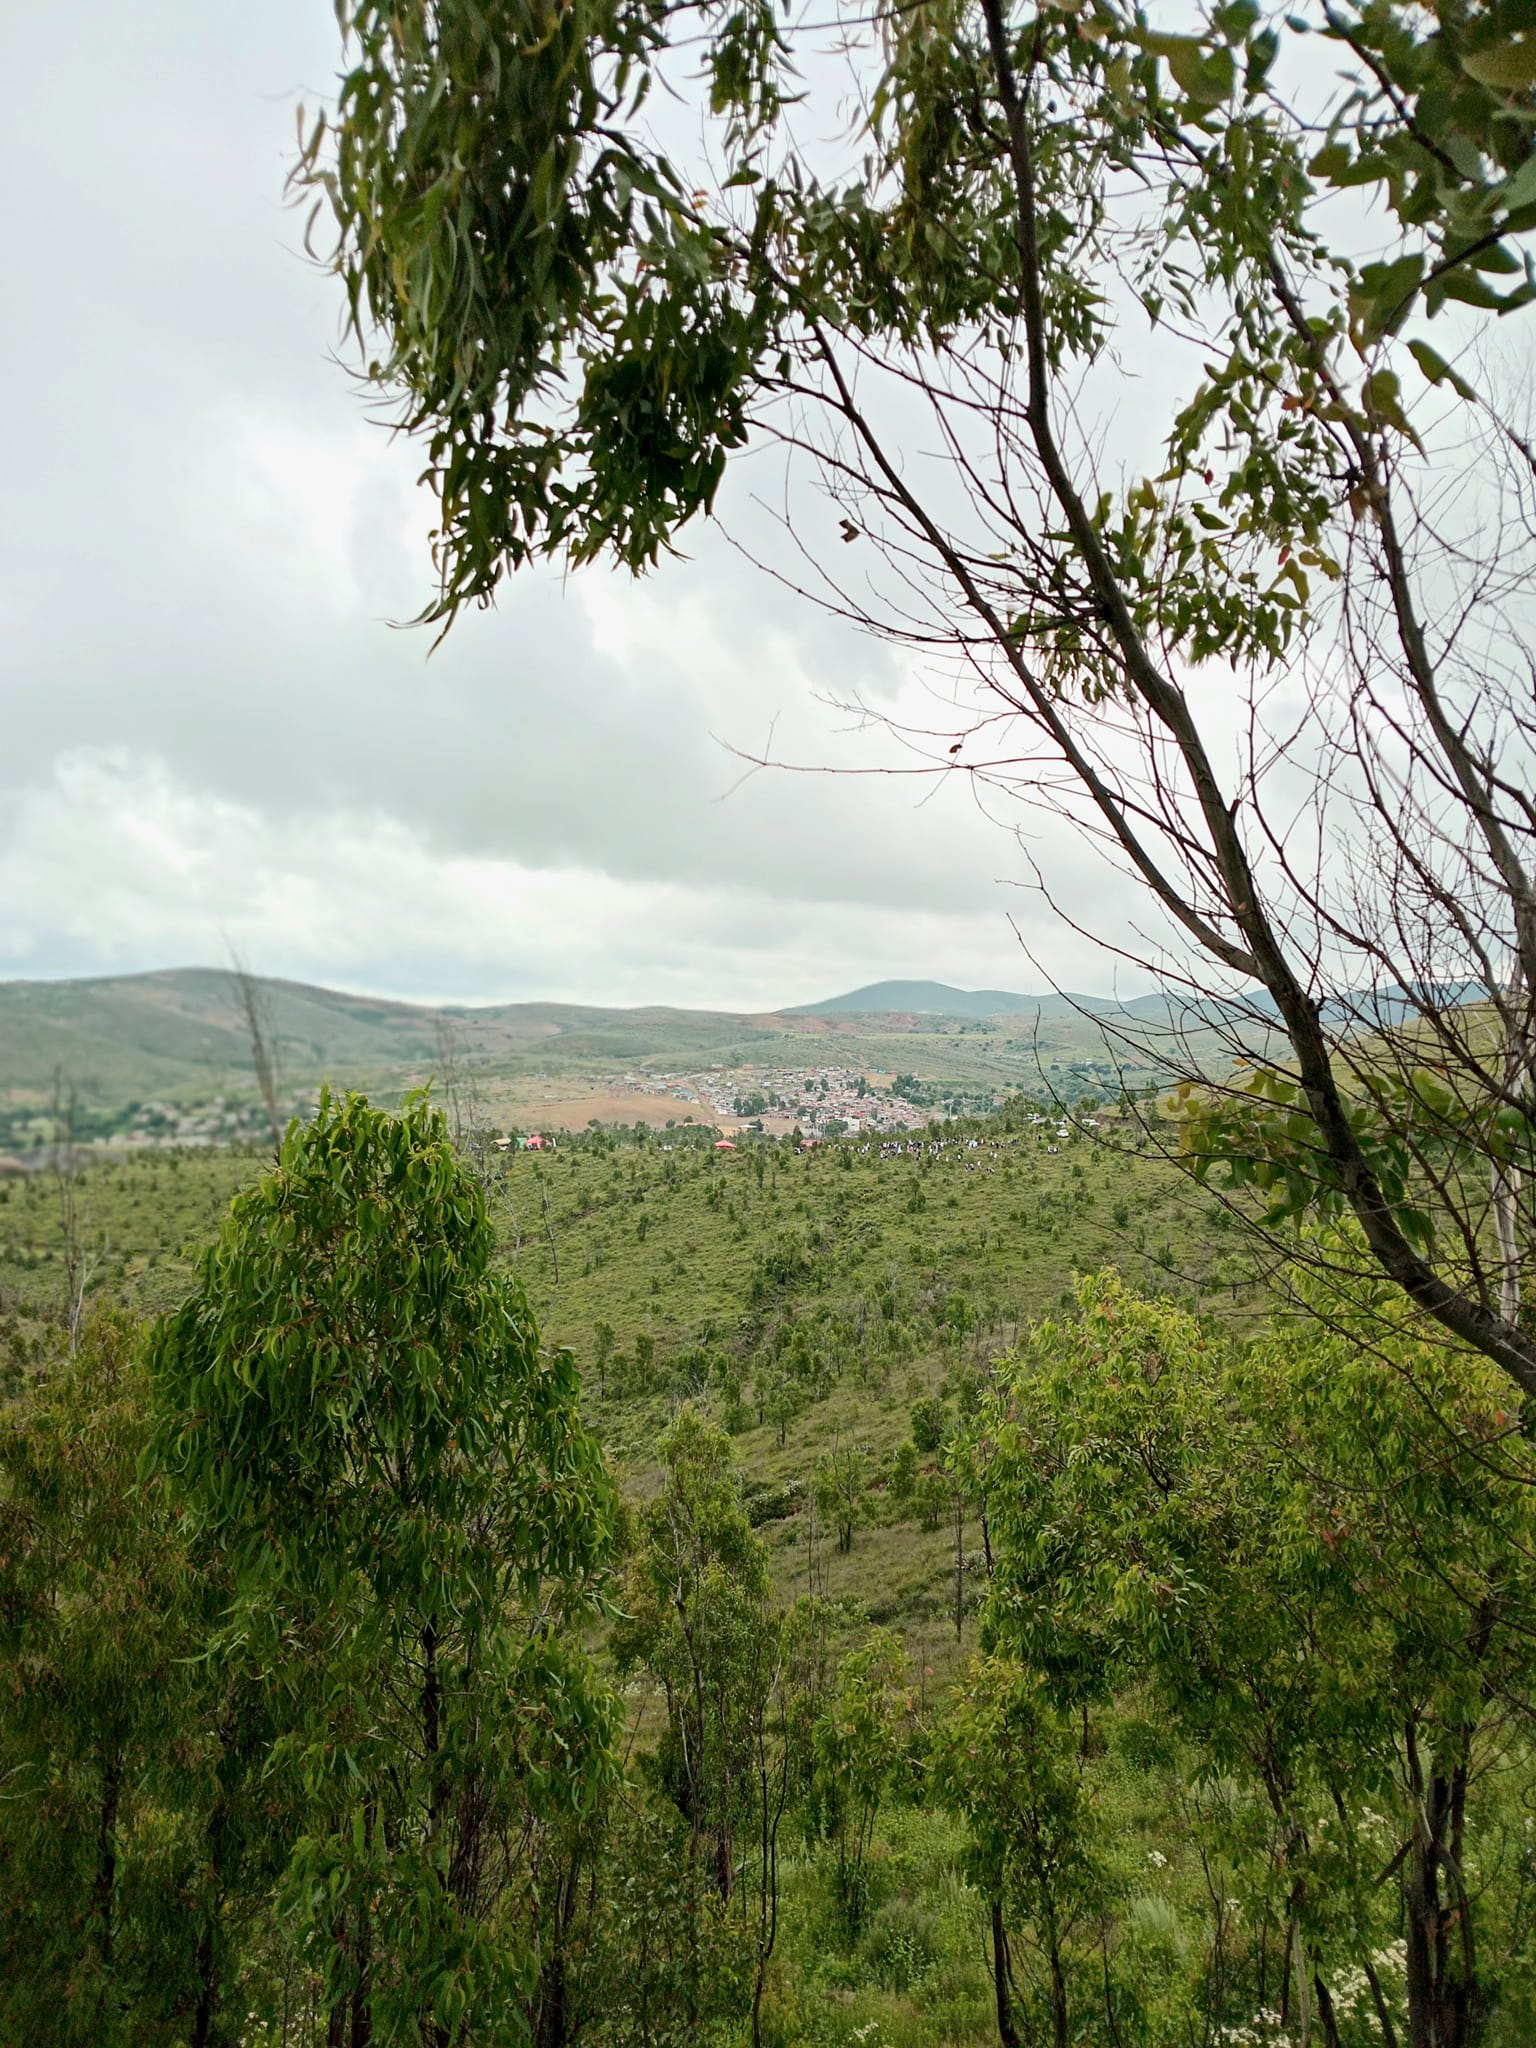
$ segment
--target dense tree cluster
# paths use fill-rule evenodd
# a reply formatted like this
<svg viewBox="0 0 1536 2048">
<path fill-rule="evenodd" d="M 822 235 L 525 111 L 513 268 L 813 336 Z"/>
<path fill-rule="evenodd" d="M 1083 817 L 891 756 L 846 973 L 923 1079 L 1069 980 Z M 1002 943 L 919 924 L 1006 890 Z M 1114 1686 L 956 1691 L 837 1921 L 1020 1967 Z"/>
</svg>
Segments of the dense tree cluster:
<svg viewBox="0 0 1536 2048">
<path fill-rule="evenodd" d="M 963 1295 L 932 1327 L 946 1390 L 914 1404 L 908 1442 L 885 1460 L 836 1433 L 797 1488 L 748 1494 L 711 1375 L 677 1405 L 642 1501 L 622 1501 L 578 1415 L 575 1361 L 540 1347 L 523 1293 L 495 1262 L 483 1187 L 421 1101 L 394 1118 L 350 1097 L 289 1132 L 277 1166 L 236 1199 L 182 1307 L 146 1326 L 106 1309 L 28 1349 L 0 1433 L 1 2024 L 9 2037 L 208 2048 L 861 2040 L 848 2001 L 866 1995 L 931 2039 L 1175 2048 L 1190 2038 L 1354 2048 L 1514 2048 L 1536 2023 L 1536 1749 L 1532 1743 L 1536 1461 L 1495 1366 L 1427 1341 L 1384 1281 L 1373 1301 L 1299 1271 L 1293 1310 L 1246 1340 L 1104 1274 L 1002 1351 L 976 1349 Z M 931 1689 L 901 1633 L 825 1592 L 825 1562 L 909 1517 L 954 1530 L 954 1630 L 977 1654 Z M 787 1584 L 773 1544 L 805 1538 L 806 1579 Z"/>
</svg>

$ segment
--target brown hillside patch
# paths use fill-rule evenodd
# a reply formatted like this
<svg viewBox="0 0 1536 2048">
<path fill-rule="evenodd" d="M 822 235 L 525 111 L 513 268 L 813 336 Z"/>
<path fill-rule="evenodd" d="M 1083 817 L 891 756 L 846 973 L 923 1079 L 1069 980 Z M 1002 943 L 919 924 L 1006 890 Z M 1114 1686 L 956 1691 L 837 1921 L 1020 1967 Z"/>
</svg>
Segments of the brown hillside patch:
<svg viewBox="0 0 1536 2048">
<path fill-rule="evenodd" d="M 696 1124 L 714 1123 L 714 1117 L 702 1102 L 618 1087 L 600 1081 L 587 1085 L 566 1080 L 541 1083 L 536 1078 L 503 1095 L 497 1090 L 488 1107 L 492 1122 L 511 1122 L 524 1129 L 546 1127 L 557 1130 L 583 1130 L 594 1119 L 602 1123 L 631 1125 L 640 1121 L 656 1129 L 691 1117 Z"/>
</svg>

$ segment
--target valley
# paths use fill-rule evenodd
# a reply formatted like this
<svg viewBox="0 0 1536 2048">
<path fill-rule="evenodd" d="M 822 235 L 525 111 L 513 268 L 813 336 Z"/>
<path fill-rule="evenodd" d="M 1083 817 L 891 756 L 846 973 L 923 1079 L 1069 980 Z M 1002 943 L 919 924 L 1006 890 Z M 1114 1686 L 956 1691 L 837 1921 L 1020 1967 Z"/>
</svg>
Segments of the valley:
<svg viewBox="0 0 1536 2048">
<path fill-rule="evenodd" d="M 885 983 L 809 1008 L 751 1015 L 660 1008 L 604 1009 L 545 1003 L 429 1008 L 274 980 L 252 979 L 252 998 L 284 1114 L 305 1112 L 322 1084 L 360 1088 L 389 1103 L 434 1080 L 463 1089 L 478 1119 L 499 1129 L 580 1129 L 598 1123 L 709 1121 L 728 1128 L 754 1119 L 735 1105 L 762 1095 L 765 1129 L 786 1133 L 810 1103 L 836 1093 L 850 1123 L 860 1085 L 877 1100 L 881 1128 L 906 1127 L 931 1115 L 984 1114 L 1019 1090 L 1065 1103 L 1140 1093 L 1264 1047 L 1267 1034 L 1246 1015 L 1182 1014 L 1161 996 L 1121 1007 L 1096 997 L 976 995 L 935 983 Z M 233 972 L 199 968 L 92 981 L 0 983 L 0 1154 L 23 1159 L 54 1142 L 61 1094 L 72 1099 L 76 1143 L 183 1145 L 253 1137 L 268 1125 L 254 1075 L 250 1022 Z M 921 1007 L 852 1009 L 850 1003 Z"/>
</svg>

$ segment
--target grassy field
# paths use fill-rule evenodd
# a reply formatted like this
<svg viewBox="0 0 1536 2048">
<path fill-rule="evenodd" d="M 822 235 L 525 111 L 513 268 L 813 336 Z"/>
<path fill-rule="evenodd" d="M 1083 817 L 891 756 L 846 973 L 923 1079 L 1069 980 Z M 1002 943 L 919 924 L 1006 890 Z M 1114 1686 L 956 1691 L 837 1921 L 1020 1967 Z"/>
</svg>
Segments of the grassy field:
<svg viewBox="0 0 1536 2048">
<path fill-rule="evenodd" d="M 954 1634 L 954 1529 L 928 1525 L 921 1497 L 897 1498 L 891 1476 L 917 1401 L 961 1399 L 967 1379 L 1029 1319 L 1057 1308 L 1075 1273 L 1113 1264 L 1134 1279 L 1246 1324 L 1266 1305 L 1247 1250 L 1221 1210 L 1160 1157 L 1111 1124 L 1060 1136 L 1054 1122 L 1010 1129 L 999 1120 L 943 1125 L 895 1157 L 853 1139 L 798 1153 L 784 1143 L 717 1152 L 703 1133 L 586 1134 L 545 1155 L 488 1153 L 483 1171 L 505 1258 L 523 1280 L 548 1341 L 572 1346 L 583 1368 L 589 1414 L 625 1484 L 646 1490 L 655 1439 L 680 1401 L 691 1397 L 734 1431 L 747 1491 L 786 1593 L 815 1573 L 819 1587 L 906 1631 L 919 1669 L 943 1678 L 973 1633 Z M 261 1171 L 267 1155 L 251 1146 L 106 1156 L 82 1169 L 78 1183 L 79 1234 L 92 1296 L 151 1312 L 172 1304 L 190 1284 L 190 1251 L 211 1234 L 232 1193 Z M 23 1322 L 61 1310 L 68 1289 L 59 1183 L 46 1171 L 0 1183 L 0 1318 Z M 855 1445 L 868 1463 L 861 1525 L 846 1555 L 818 1539 L 806 1501 L 817 1457 L 832 1442 Z"/>
<path fill-rule="evenodd" d="M 657 1437 L 689 1399 L 731 1432 L 748 1516 L 762 1537 L 781 1599 L 815 1591 L 838 1657 L 879 1624 L 898 1630 L 906 1652 L 904 1750 L 869 1843 L 867 1910 L 852 1929 L 837 1902 L 833 1860 L 807 1811 L 786 1824 L 781 1851 L 782 1931 L 768 1990 L 774 2048 L 979 2048 L 996 2039 L 985 1902 L 970 1880 L 963 1828 L 924 1789 L 921 1733 L 943 1720 L 978 1650 L 988 1534 L 949 1489 L 935 1445 L 1022 1326 L 1061 1307 L 1075 1274 L 1107 1266 L 1241 1334 L 1259 1327 L 1272 1302 L 1249 1239 L 1156 1148 L 1171 1133 L 1101 1118 L 1062 1129 L 1017 1105 L 1002 1117 L 937 1124 L 901 1146 L 848 1138 L 804 1151 L 769 1141 L 723 1152 L 700 1130 L 586 1132 L 544 1154 L 474 1150 L 504 1259 L 521 1277 L 548 1342 L 570 1344 L 582 1367 L 586 1413 L 632 1501 L 655 1490 Z M 1210 1905 L 1204 1780 L 1134 1689 L 1083 1714 L 1081 1753 L 1116 1898 L 1113 1949 L 1121 2007 L 1154 2014 L 1123 2038 L 1168 2047 L 1218 2035 L 1189 2030 Z M 151 1313 L 185 1295 L 194 1248 L 211 1234 L 232 1193 L 264 1170 L 262 1149 L 207 1148 L 96 1158 L 75 1186 L 91 1296 Z M 65 1306 L 64 1187 L 47 1171 L 0 1181 L 0 1332 L 25 1371 L 31 1334 Z M 850 1547 L 841 1550 L 817 1501 L 816 1464 L 834 1449 L 854 1453 L 861 1485 Z M 657 1689 L 626 1684 L 627 1749 L 641 1780 L 665 1715 Z M 1108 1964 L 1089 1933 L 1073 1966 L 1079 2041 L 1122 2039 L 1090 2030 Z M 1020 1951 L 1030 2039 L 1042 2039 L 1039 1956 Z M 1529 2038 L 1514 2004 L 1500 2043 Z M 731 1918 L 720 1939 L 749 1939 Z"/>
</svg>

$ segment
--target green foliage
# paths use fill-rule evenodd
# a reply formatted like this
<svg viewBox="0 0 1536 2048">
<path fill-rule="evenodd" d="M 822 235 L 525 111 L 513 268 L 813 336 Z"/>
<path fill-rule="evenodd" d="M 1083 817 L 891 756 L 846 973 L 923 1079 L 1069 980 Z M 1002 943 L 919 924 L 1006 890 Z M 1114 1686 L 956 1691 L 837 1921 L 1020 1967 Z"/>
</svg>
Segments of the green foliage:
<svg viewBox="0 0 1536 2048">
<path fill-rule="evenodd" d="M 1063 1703 L 1103 1701 L 1143 1685 L 1210 1777 L 1248 1788 L 1252 1808 L 1228 1805 L 1225 1843 L 1261 1911 L 1283 1916 L 1293 1954 L 1309 1957 L 1294 1996 L 1308 2000 L 1308 1971 L 1328 1984 L 1388 1948 L 1399 1910 L 1408 1934 L 1406 1994 L 1415 2027 L 1444 2028 L 1451 2012 L 1525 1995 L 1524 1962 L 1509 1944 L 1509 1925 L 1465 1884 L 1463 1862 L 1508 1854 L 1509 1817 L 1472 1788 L 1487 1771 L 1529 1782 L 1530 1752 L 1488 1703 L 1527 1697 L 1531 1603 L 1529 1448 L 1513 1431 L 1498 1373 L 1485 1363 L 1422 1341 L 1383 1282 L 1377 1298 L 1317 1298 L 1333 1329 L 1310 1321 L 1244 1354 L 1223 1348 L 1186 1315 L 1104 1279 L 1083 1282 L 1073 1320 L 1040 1325 L 989 1410 L 995 1570 L 985 1627 Z M 1377 1878 L 1385 1864 L 1398 1882 L 1397 1906 Z"/>
<path fill-rule="evenodd" d="M 489 538 L 523 558 L 558 541 L 585 558 L 611 545 L 634 567 L 653 559 L 674 525 L 712 498 L 728 448 L 744 440 L 742 375 L 762 344 L 761 316 L 731 288 L 729 250 L 697 217 L 671 167 L 621 124 L 637 115 L 662 32 L 652 9 L 616 0 L 587 1 L 546 19 L 535 6 L 443 17 L 422 6 L 400 12 L 361 3 L 340 10 L 349 54 L 334 128 L 320 121 L 306 144 L 304 167 L 341 225 L 350 321 L 363 347 L 382 329 L 389 352 L 370 374 L 410 392 L 409 426 L 430 429 L 431 466 L 442 504 L 446 610 L 475 593 L 475 579 L 449 566 L 455 552 L 475 557 Z M 579 396 L 562 420 L 546 404 L 564 371 L 579 375 Z M 717 78 L 740 76 L 741 41 L 717 53 Z"/>
<path fill-rule="evenodd" d="M 174 1731 L 186 1686 L 179 1664 L 189 1640 L 177 1623 L 179 1555 L 166 1518 L 137 1513 L 133 1486 L 144 1424 L 132 1329 L 120 1318 L 88 1323 L 79 1355 L 54 1354 L 37 1389 L 6 1417 L 0 1448 L 5 1710 L 0 1862 L 4 1891 L 0 2008 L 8 2035 L 78 2042 L 169 2038 L 177 2000 L 156 1978 L 186 1979 L 181 1951 L 195 1938 L 184 1917 L 156 1898 L 155 1846 L 144 1825 L 159 1753 Z"/>
<path fill-rule="evenodd" d="M 751 1962 L 739 1920 L 720 1896 L 712 1876 L 688 1855 L 688 1828 L 671 1804 L 638 1784 L 630 1784 L 575 1844 L 568 1845 L 557 1869 L 541 1871 L 539 1889 L 547 1903 L 539 1929 L 543 1956 L 533 2038 L 538 2042 L 597 2039 L 608 2048 L 692 2048 L 693 2042 L 721 2039 L 746 2006 Z"/>
<path fill-rule="evenodd" d="M 1015 1940 L 1027 1928 L 1043 1961 L 1043 1997 L 1055 2041 L 1067 2039 L 1074 1941 L 1093 1941 L 1115 1889 L 1102 1847 L 1102 1814 L 1096 1807 L 1083 1746 L 1039 1676 L 1018 1665 L 997 1657 L 981 1660 L 938 1735 L 932 1758 L 937 1795 L 965 1818 L 970 1838 L 970 1865 L 979 1888 L 998 1914 L 993 1929 L 1005 1976 Z"/>
<path fill-rule="evenodd" d="M 1329 422 L 1349 413 L 1408 432 L 1383 350 L 1413 309 L 1432 315 L 1449 300 L 1506 311 L 1536 295 L 1516 243 L 1536 221 L 1529 157 L 1532 80 L 1526 47 L 1495 10 L 1451 28 L 1388 0 L 1345 18 L 1211 6 L 1171 33 L 1114 8 L 988 12 L 959 4 L 889 12 L 879 53 L 867 52 L 862 175 L 829 185 L 791 127 L 784 81 L 816 48 L 815 32 L 753 8 L 712 16 L 701 35 L 715 171 L 705 186 L 659 149 L 640 109 L 654 76 L 664 75 L 672 31 L 651 10 L 619 0 L 584 0 L 553 18 L 351 0 L 339 11 L 350 57 L 336 106 L 311 128 L 296 175 L 335 229 L 334 261 L 369 377 L 399 400 L 402 421 L 425 438 L 440 505 L 438 619 L 489 596 L 505 568 L 548 553 L 646 566 L 715 495 L 730 451 L 747 442 L 749 421 L 792 382 L 829 397 L 827 330 L 885 352 L 962 350 L 976 333 L 1002 335 L 1025 311 L 999 57 L 1040 89 L 1026 98 L 1043 350 L 1055 369 L 1098 355 L 1112 325 L 1095 266 L 1117 265 L 1150 320 L 1200 321 L 1212 292 L 1231 302 L 1237 319 L 1171 428 L 1167 474 L 1097 506 L 1093 520 L 1142 630 L 1186 652 L 1280 654 L 1310 602 L 1308 571 L 1336 574 L 1331 528 L 1346 496 L 1331 478 Z M 1354 258 L 1321 238 L 1328 200 L 1368 185 L 1398 240 L 1381 260 Z M 1066 673 L 1094 674 L 1094 638 L 1059 606 L 1011 622 Z M 1111 184 L 1133 159 L 1154 182 L 1161 237 L 1126 235 L 1108 215 Z M 1319 137 L 1274 81 L 1319 60 L 1344 68 Z M 1290 323 L 1270 288 L 1282 260 L 1319 300 L 1309 323 Z M 1347 396 L 1336 346 L 1348 339 L 1368 373 Z"/>
<path fill-rule="evenodd" d="M 360 2013 L 382 2042 L 462 2009 L 480 2039 L 655 2041 L 761 2040 L 965 2044 L 996 2035 L 999 1939 L 1017 2034 L 1172 2048 L 1285 2008 L 1292 2033 L 1329 1998 L 1340 2048 L 1373 2048 L 1383 2035 L 1368 1965 L 1394 2028 L 1475 2006 L 1485 2048 L 1519 2048 L 1533 2025 L 1529 1717 L 1536 1470 L 1496 1373 L 1425 1341 L 1390 1294 L 1293 1292 L 1278 1330 L 1221 1327 L 1100 1275 L 1044 1322 L 1074 1246 L 1007 1226 L 1019 1202 L 1102 1245 L 1066 1158 L 995 1129 L 982 1172 L 951 1151 L 924 1168 L 936 1221 L 920 1248 L 900 1220 L 910 1168 L 845 1147 L 765 1166 L 761 1198 L 747 1164 L 635 1146 L 632 1177 L 657 1208 L 646 1258 L 572 1279 L 562 1236 L 560 1311 L 582 1348 L 658 1333 L 645 1384 L 610 1390 L 599 1412 L 629 1456 L 638 1500 L 620 1510 L 574 1417 L 570 1360 L 539 1351 L 523 1292 L 498 1266 L 488 1217 L 531 1186 L 523 1159 L 481 1182 L 462 1173 L 435 1119 L 334 1104 L 236 1204 L 190 1298 L 141 1346 L 125 1320 L 90 1327 L 77 1361 L 52 1337 L 19 1353 L 0 1472 L 2 2032 L 80 2042 L 191 2042 L 205 2005 L 216 2027 L 310 2048 Z M 627 1567 L 602 1648 L 634 1699 L 636 1783 L 615 1782 L 604 1698 L 572 1637 L 595 1629 L 604 1555 L 626 1526 Z M 781 1451 L 771 1418 L 730 1442 L 698 1408 L 683 1407 L 649 1461 L 650 1418 L 686 1384 L 723 1409 L 779 1374 L 797 1404 Z M 583 1141 L 542 1164 L 564 1231 L 603 1230 L 613 1154 Z M 982 1603 L 983 1659 L 963 1677 L 947 1619 L 956 1504 L 989 1547 L 958 1560 Z M 846 1558 L 811 1513 L 818 1455 L 843 1453 L 862 1518 Z M 778 1239 L 772 1182 L 814 1269 L 755 1307 L 745 1297 L 758 1252 Z M 95 1911 L 108 1757 L 120 1750 L 110 1918 Z M 637 1293 L 658 1251 L 688 1253 L 690 1298 Z M 1155 1224 L 1186 1271 L 1211 1227 L 1202 1210 Z M 1123 1152 L 1114 1165 L 1144 1215 L 1165 1199 L 1155 1166 Z M 163 1159 L 101 1181 L 114 1202 L 171 1182 Z M 951 1295 L 977 1306 L 976 1359 L 954 1355 Z M 215 1162 L 187 1158 L 175 1178 L 207 1201 Z M 905 1435 L 930 1401 L 943 1458 Z M 134 1482 L 148 1434 L 153 1362 L 156 1476 Z M 517 1256 L 532 1291 L 548 1276 L 536 1237 Z M 993 1370 L 980 1362 L 1005 1323 L 1018 1344 Z M 728 1184 L 743 1213 L 730 1225 L 708 1197 Z M 943 1537 L 914 1527 L 930 1495 Z"/>
<path fill-rule="evenodd" d="M 1371 1170 L 1406 1234 L 1426 1251 L 1433 1250 L 1437 1224 L 1430 1172 L 1453 1178 L 1489 1158 L 1518 1171 L 1530 1150 L 1531 1128 L 1522 1108 L 1502 1104 L 1492 1088 L 1472 1092 L 1449 1081 L 1444 1074 L 1423 1066 L 1408 1075 L 1367 1072 L 1347 1108 L 1351 1128 Z M 1179 1090 L 1183 1145 L 1199 1181 L 1214 1178 L 1228 1188 L 1257 1190 L 1267 1225 L 1298 1224 L 1307 1218 L 1334 1225 L 1349 1212 L 1347 1189 L 1295 1081 L 1283 1073 L 1260 1066 L 1241 1088 L 1214 1095 L 1191 1089 Z"/>
<path fill-rule="evenodd" d="M 754 1737 L 772 1685 L 777 1626 L 771 1610 L 765 1550 L 745 1511 L 728 1437 L 686 1405 L 658 1447 L 664 1478 L 662 1492 L 641 1511 L 641 1540 L 629 1564 L 622 1617 L 612 1635 L 612 1650 L 619 1672 L 647 1671 L 663 1696 L 668 1720 L 657 1755 L 658 1775 L 689 1827 L 694 1856 L 707 1836 L 718 1890 L 728 1897 L 733 1880 L 735 1832 L 749 1812 Z"/>
<path fill-rule="evenodd" d="M 223 2041 L 226 2008 L 262 2002 L 271 1988 L 246 1938 L 264 1886 L 271 1884 L 291 1809 L 260 1772 L 271 1721 L 260 1690 L 203 1655 L 222 1589 L 216 1560 L 189 1543 L 160 1489 L 136 1483 L 148 1432 L 147 1387 L 136 1326 L 119 1313 L 88 1320 L 77 1354 L 56 1346 L 0 1426 L 0 1688 L 0 1770 L 7 1794 L 0 1806 L 0 2026 L 7 2037 L 86 2044 Z"/>
<path fill-rule="evenodd" d="M 919 1453 L 931 1454 L 937 1452 L 942 1444 L 945 1428 L 945 1414 L 943 1400 L 937 1396 L 925 1396 L 913 1406 L 911 1413 L 912 1441 Z"/>
<path fill-rule="evenodd" d="M 891 1486 L 894 1497 L 903 1503 L 910 1499 L 916 1483 L 919 1458 L 918 1449 L 913 1439 L 909 1438 L 898 1446 L 892 1460 L 891 1475 Z"/>
<path fill-rule="evenodd" d="M 284 1716 L 273 1760 L 302 1792 L 306 1822 L 292 1849 L 282 1894 L 331 2001 L 363 2009 L 379 2043 L 468 2027 L 485 2042 L 520 2038 L 534 1960 L 494 1926 L 496 1902 L 514 1875 L 518 1832 L 586 1809 L 611 1775 L 608 1701 L 566 1631 L 587 1612 L 610 1545 L 614 1508 L 595 1447 L 577 1420 L 571 1357 L 542 1351 L 521 1289 L 491 1269 L 493 1238 L 480 1188 L 455 1158 L 443 1118 L 418 1099 L 397 1119 L 352 1096 L 288 1131 L 277 1168 L 236 1201 L 185 1305 L 156 1324 L 147 1347 L 158 1421 L 146 1464 L 182 1502 L 186 1527 L 227 1556 L 233 1591 L 217 1648 L 232 1663 L 260 1669 Z"/>
<path fill-rule="evenodd" d="M 817 1808 L 822 1830 L 835 1846 L 837 1898 L 846 1930 L 858 1935 L 868 1910 L 868 1863 L 877 1815 L 901 1762 L 904 1727 L 914 1705 L 907 1678 L 907 1659 L 900 1638 L 889 1630 L 874 1630 L 859 1648 L 848 1653 L 838 1667 L 835 1687 L 814 1729 Z"/>
</svg>

